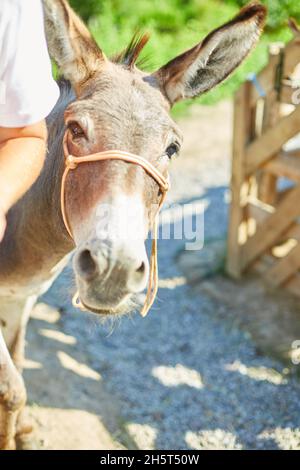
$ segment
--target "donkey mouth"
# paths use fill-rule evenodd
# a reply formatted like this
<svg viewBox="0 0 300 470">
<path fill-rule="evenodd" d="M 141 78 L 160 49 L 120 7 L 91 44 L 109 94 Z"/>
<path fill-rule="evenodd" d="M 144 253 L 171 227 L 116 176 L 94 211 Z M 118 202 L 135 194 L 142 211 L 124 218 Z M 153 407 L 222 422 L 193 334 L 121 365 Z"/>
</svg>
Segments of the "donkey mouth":
<svg viewBox="0 0 300 470">
<path fill-rule="evenodd" d="M 130 301 L 129 296 L 126 296 L 117 306 L 107 307 L 109 306 L 98 307 L 92 306 L 90 305 L 80 297 L 79 304 L 76 305 L 82 310 L 91 312 L 95 314 L 103 316 L 114 315 L 124 315 L 130 312 L 132 308 L 131 302 Z"/>
<path fill-rule="evenodd" d="M 89 311 L 90 312 L 94 313 L 98 315 L 109 315 L 114 314 L 114 311 L 112 310 L 102 308 L 98 308 L 92 307 L 88 305 L 84 302 L 81 299 L 81 303 L 85 310 Z"/>
</svg>

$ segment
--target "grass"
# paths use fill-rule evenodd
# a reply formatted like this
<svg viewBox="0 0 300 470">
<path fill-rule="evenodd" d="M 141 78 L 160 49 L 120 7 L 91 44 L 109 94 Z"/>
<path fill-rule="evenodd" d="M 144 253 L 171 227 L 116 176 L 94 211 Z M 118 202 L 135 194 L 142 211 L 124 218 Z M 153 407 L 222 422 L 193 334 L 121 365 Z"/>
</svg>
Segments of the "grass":
<svg viewBox="0 0 300 470">
<path fill-rule="evenodd" d="M 148 65 L 147 70 L 151 71 L 156 69 L 178 54 L 196 44 L 212 30 L 233 17 L 241 6 L 248 2 L 243 0 L 138 0 L 102 0 L 92 0 L 88 2 L 81 0 L 71 0 L 71 2 L 88 23 L 89 27 L 97 41 L 107 55 L 113 55 L 125 47 L 129 42 L 135 31 L 150 32 L 151 38 L 143 53 Z M 213 104 L 222 99 L 230 97 L 251 72 L 258 72 L 267 62 L 269 42 L 280 41 L 286 42 L 293 36 L 285 24 L 287 19 L 291 14 L 300 20 L 300 0 L 264 0 L 269 8 L 267 28 L 259 44 L 244 63 L 226 82 L 207 94 L 193 100 L 193 102 L 205 104 Z M 188 101 L 175 106 L 175 114 L 181 114 L 186 112 L 192 101 Z"/>
</svg>

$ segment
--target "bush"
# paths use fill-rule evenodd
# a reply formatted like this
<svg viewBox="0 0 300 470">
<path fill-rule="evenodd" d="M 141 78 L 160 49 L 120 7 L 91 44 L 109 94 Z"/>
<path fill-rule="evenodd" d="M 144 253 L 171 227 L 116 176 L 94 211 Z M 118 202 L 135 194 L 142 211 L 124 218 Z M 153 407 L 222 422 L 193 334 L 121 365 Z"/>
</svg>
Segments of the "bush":
<svg viewBox="0 0 300 470">
<path fill-rule="evenodd" d="M 261 0 L 261 3 L 265 4 L 268 8 L 268 12 L 267 29 L 272 30 L 277 30 L 285 26 L 289 17 L 294 17 L 298 20 L 300 20 L 300 0 Z M 245 4 L 249 3 L 248 0 L 229 0 L 230 3 L 235 5 L 238 7 L 244 6 Z"/>
<path fill-rule="evenodd" d="M 141 26 L 150 24 L 155 24 L 158 31 L 176 31 L 180 27 L 199 15 L 205 6 L 214 12 L 217 2 L 214 0 L 153 0 L 109 0 L 110 6 L 117 23 L 134 14 L 136 23 Z M 267 25 L 270 30 L 279 29 L 284 26 L 288 18 L 292 16 L 300 21 L 300 0 L 262 0 L 260 1 L 268 7 L 269 12 Z M 71 4 L 81 16 L 86 21 L 98 15 L 107 9 L 107 0 L 70 0 Z M 220 0 L 219 2 L 223 8 L 229 4 L 239 8 L 249 3 L 249 0 Z"/>
<path fill-rule="evenodd" d="M 71 5 L 80 15 L 85 21 L 87 21 L 92 17 L 98 15 L 101 11 L 101 0 L 69 0 L 69 1 Z"/>
</svg>

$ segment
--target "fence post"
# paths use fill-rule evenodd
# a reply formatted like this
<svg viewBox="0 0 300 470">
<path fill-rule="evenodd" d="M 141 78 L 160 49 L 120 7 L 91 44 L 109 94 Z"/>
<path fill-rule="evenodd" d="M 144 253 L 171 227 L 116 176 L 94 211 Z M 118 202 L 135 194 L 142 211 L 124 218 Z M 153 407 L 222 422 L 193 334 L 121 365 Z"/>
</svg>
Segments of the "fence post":
<svg viewBox="0 0 300 470">
<path fill-rule="evenodd" d="M 247 182 L 245 179 L 245 150 L 251 135 L 251 128 L 252 124 L 251 120 L 250 99 L 251 82 L 246 81 L 236 93 L 234 101 L 234 120 L 232 158 L 231 198 L 227 247 L 227 256 L 226 269 L 229 275 L 235 278 L 239 278 L 242 274 L 241 269 L 241 248 L 240 233 L 243 223 L 246 219 L 245 207 L 241 198 L 242 190 L 247 191 Z"/>
</svg>

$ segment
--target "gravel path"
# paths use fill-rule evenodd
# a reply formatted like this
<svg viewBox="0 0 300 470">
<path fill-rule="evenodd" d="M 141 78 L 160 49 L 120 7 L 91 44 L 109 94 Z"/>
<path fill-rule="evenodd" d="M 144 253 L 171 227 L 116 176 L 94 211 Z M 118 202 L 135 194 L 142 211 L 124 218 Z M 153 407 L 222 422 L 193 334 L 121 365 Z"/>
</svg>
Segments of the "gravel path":
<svg viewBox="0 0 300 470">
<path fill-rule="evenodd" d="M 159 259 L 161 286 L 156 304 L 145 320 L 137 315 L 124 319 L 110 331 L 110 326 L 99 326 L 94 320 L 73 311 L 68 300 L 62 300 L 61 292 L 69 281 L 69 272 L 64 273 L 45 297 L 45 301 L 65 311 L 58 324 L 65 334 L 76 338 L 77 346 L 68 346 L 70 355 L 83 351 L 90 368 L 100 374 L 108 394 L 119 403 L 119 423 L 133 441 L 127 445 L 139 448 L 174 449 L 300 449 L 300 384 L 296 379 L 286 377 L 282 365 L 274 360 L 258 355 L 254 345 L 246 334 L 236 329 L 230 320 L 226 318 L 226 306 L 207 297 L 193 294 L 175 263 L 176 254 L 183 248 L 183 241 L 173 240 L 159 243 Z M 169 202 L 201 201 L 205 203 L 205 239 L 222 238 L 226 232 L 227 214 L 226 198 L 229 174 L 229 155 L 231 108 L 230 103 L 223 103 L 214 108 L 195 108 L 194 115 L 182 124 L 187 143 L 184 154 L 174 165 L 172 190 Z M 39 354 L 29 344 L 28 357 Z M 35 320 L 31 323 L 29 335 L 35 335 Z M 80 409 L 80 394 L 76 393 Z"/>
</svg>

